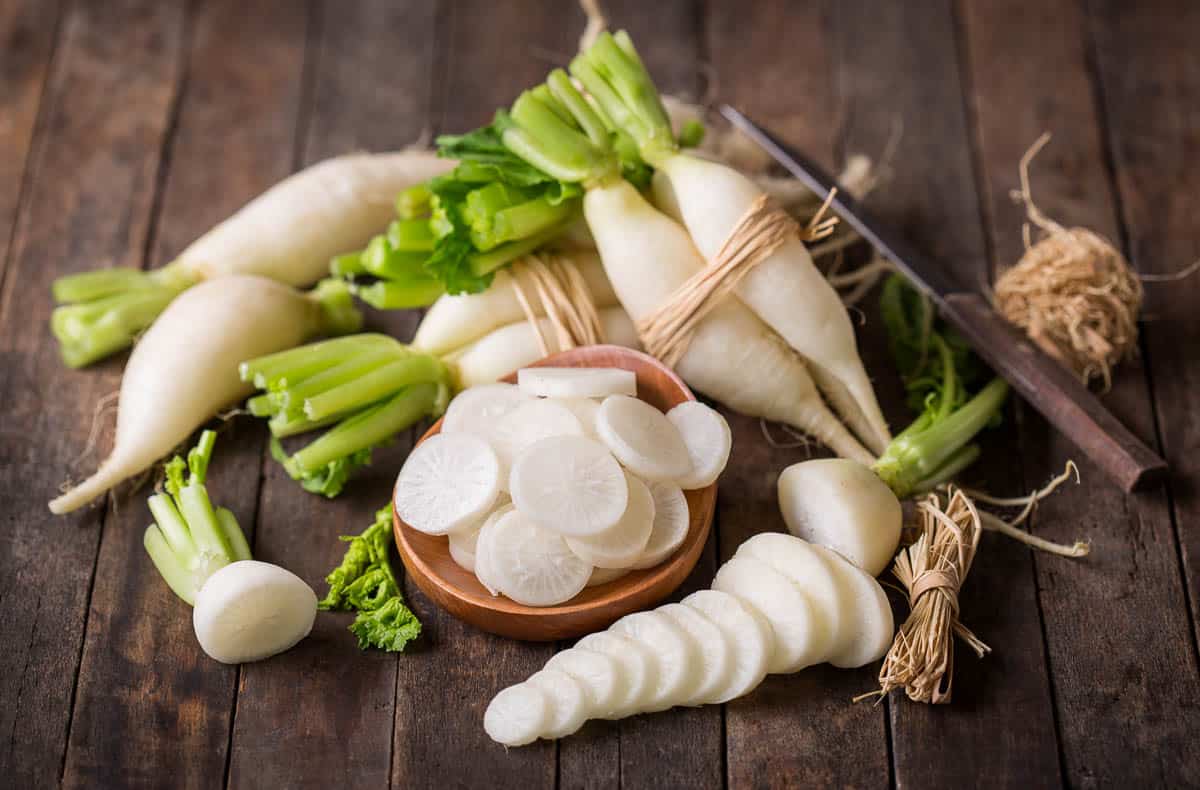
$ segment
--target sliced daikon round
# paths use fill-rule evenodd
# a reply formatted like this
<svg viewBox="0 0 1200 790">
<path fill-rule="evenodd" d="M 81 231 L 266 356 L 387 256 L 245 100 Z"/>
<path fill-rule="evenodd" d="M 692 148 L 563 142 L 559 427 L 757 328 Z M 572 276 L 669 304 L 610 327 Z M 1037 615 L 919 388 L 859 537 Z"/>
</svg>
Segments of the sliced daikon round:
<svg viewBox="0 0 1200 790">
<path fill-rule="evenodd" d="M 835 572 L 829 561 L 811 545 L 797 537 L 782 533 L 768 532 L 755 535 L 740 545 L 734 557 L 747 556 L 764 562 L 791 579 L 802 588 L 813 605 L 814 629 L 817 639 L 828 645 L 828 652 L 817 659 L 819 663 L 839 654 L 846 638 L 852 629 L 852 621 L 856 615 L 846 584 L 841 574 Z"/>
<path fill-rule="evenodd" d="M 603 401 L 597 414 L 596 433 L 622 464 L 647 481 L 668 481 L 682 478 L 691 472 L 691 462 L 688 450 L 677 428 L 656 408 L 634 397 L 614 394 Z"/>
<path fill-rule="evenodd" d="M 829 645 L 820 643 L 817 636 L 812 604 L 797 584 L 765 563 L 748 557 L 735 557 L 724 564 L 717 573 L 711 588 L 736 596 L 759 610 L 771 624 L 775 637 L 775 646 L 768 670 L 773 673 L 790 673 L 814 664 Z"/>
<path fill-rule="evenodd" d="M 588 398 L 564 398 L 555 400 L 571 411 L 580 421 L 585 435 L 589 438 L 596 438 L 596 418 L 600 405 L 599 401 Z"/>
<path fill-rule="evenodd" d="M 493 699 L 484 713 L 484 728 L 489 737 L 493 740 L 506 746 L 522 746 L 533 742 L 546 730 L 551 718 L 550 703 L 545 692 L 535 685 L 523 683 L 503 689 Z"/>
<path fill-rule="evenodd" d="M 668 483 L 651 483 L 649 487 L 655 508 L 654 524 L 645 548 L 639 558 L 631 565 L 635 569 L 650 568 L 663 562 L 681 546 L 686 538 L 690 527 L 690 515 L 687 500 L 679 486 Z"/>
<path fill-rule="evenodd" d="M 535 367 L 518 370 L 518 385 L 523 392 L 532 396 L 562 398 L 601 398 L 615 394 L 636 396 L 636 376 L 632 371 L 615 368 Z"/>
<path fill-rule="evenodd" d="M 448 539 L 449 553 L 456 564 L 468 571 L 474 572 L 475 556 L 478 537 L 483 525 L 500 511 L 510 509 L 510 500 L 506 493 L 501 492 L 491 511 L 472 528 L 450 533 Z"/>
<path fill-rule="evenodd" d="M 472 434 L 460 433 L 438 433 L 419 444 L 409 455 L 402 468 L 396 483 L 394 495 L 397 514 L 408 525 L 426 534 L 441 535 L 469 528 L 493 506 L 500 491 L 501 482 L 500 467 L 496 454 L 485 440 Z"/>
<path fill-rule="evenodd" d="M 722 703 L 744 695 L 756 688 L 766 675 L 774 648 L 774 632 L 768 621 L 757 608 L 728 593 L 715 590 L 700 590 L 682 599 L 684 605 L 697 611 L 722 630 L 728 643 L 733 649 L 733 664 L 725 688 L 713 693 L 712 703 Z"/>
<path fill-rule="evenodd" d="M 441 431 L 445 433 L 470 433 L 487 438 L 500 418 L 524 403 L 529 402 L 533 399 L 514 384 L 494 383 L 467 388 L 452 399 L 444 415 Z"/>
<path fill-rule="evenodd" d="M 589 704 L 588 718 L 605 718 L 614 714 L 617 708 L 627 697 L 629 684 L 620 663 L 612 656 L 586 649 L 572 648 L 558 653 L 545 664 L 545 669 L 555 669 L 565 672 L 577 680 L 585 690 Z"/>
<path fill-rule="evenodd" d="M 528 519 L 545 529 L 576 537 L 599 534 L 617 524 L 627 507 L 629 490 L 624 471 L 602 444 L 580 436 L 553 436 L 529 445 L 514 460 L 509 479 L 511 495 L 516 506 Z"/>
<path fill-rule="evenodd" d="M 565 672 L 557 669 L 543 669 L 530 677 L 525 683 L 538 689 L 545 694 L 549 703 L 550 713 L 549 720 L 541 732 L 542 737 L 549 739 L 561 738 L 576 732 L 587 720 L 590 710 L 588 697 L 579 681 Z"/>
<path fill-rule="evenodd" d="M 689 473 L 674 481 L 684 490 L 702 489 L 715 482 L 725 467 L 732 447 L 732 435 L 728 423 L 719 412 L 698 401 L 687 401 L 677 405 L 667 412 L 666 417 L 678 430 L 687 449 L 692 467 Z"/>
<path fill-rule="evenodd" d="M 656 657 L 658 664 L 658 678 L 653 693 L 645 702 L 641 710 L 646 712 L 665 710 L 692 698 L 702 682 L 701 672 L 700 649 L 689 634 L 666 615 L 655 611 L 630 613 L 610 626 L 610 632 L 626 636 L 648 648 Z"/>
<path fill-rule="evenodd" d="M 537 526 L 517 509 L 506 513 L 485 528 L 486 538 L 481 535 L 481 545 L 477 550 L 477 566 L 480 551 L 488 551 L 487 571 L 500 591 L 514 601 L 529 606 L 550 606 L 568 601 L 585 588 L 593 567 L 572 553 L 561 536 Z"/>
<path fill-rule="evenodd" d="M 652 532 L 654 520 L 654 503 L 649 487 L 626 470 L 625 475 L 629 492 L 626 510 L 615 525 L 594 535 L 575 537 L 569 535 L 565 537 L 568 547 L 578 556 L 595 567 L 613 569 L 628 568 L 641 557 Z"/>
<path fill-rule="evenodd" d="M 193 614 L 193 624 L 197 639 L 204 652 L 219 662 L 233 664 L 260 660 L 287 650 L 310 633 L 317 613 L 317 598 L 311 587 L 296 575 L 276 565 L 252 560 L 244 560 L 229 564 L 212 574 L 197 593 Z"/>
<path fill-rule="evenodd" d="M 573 649 L 592 651 L 611 657 L 617 662 L 626 681 L 625 695 L 615 702 L 612 713 L 602 717 L 612 719 L 625 717 L 641 711 L 656 692 L 658 680 L 658 659 L 648 647 L 628 637 L 610 632 L 597 632 L 584 637 L 577 642 Z"/>
<path fill-rule="evenodd" d="M 883 657 L 891 647 L 895 629 L 892 611 L 884 590 L 875 578 L 835 552 L 823 546 L 813 545 L 814 550 L 825 558 L 833 571 L 841 577 L 849 598 L 848 609 L 854 614 L 849 620 L 840 650 L 828 660 L 835 666 L 849 668 L 862 666 L 873 662 Z"/>
<path fill-rule="evenodd" d="M 573 435 L 580 436 L 584 434 L 584 429 L 578 418 L 565 406 L 555 400 L 535 399 L 520 405 L 497 420 L 491 432 L 491 439 L 503 469 L 509 470 L 516 456 L 533 443 L 552 436 Z"/>
<path fill-rule="evenodd" d="M 701 705 L 713 702 L 723 694 L 728 684 L 734 665 L 733 649 L 722 630 L 696 610 L 679 603 L 672 603 L 660 607 L 656 610 L 667 616 L 691 636 L 694 643 L 699 647 L 700 669 L 700 682 L 691 697 L 680 703 L 686 705 Z"/>
<path fill-rule="evenodd" d="M 601 585 L 620 578 L 628 574 L 632 568 L 594 568 L 587 584 L 587 587 L 593 587 Z"/>
<path fill-rule="evenodd" d="M 496 509 L 485 521 L 476 538 L 473 570 L 480 583 L 494 596 L 500 595 L 497 575 L 493 568 L 492 560 L 494 552 L 490 545 L 490 536 L 493 532 L 492 526 L 498 519 L 514 509 L 510 503 Z"/>
</svg>

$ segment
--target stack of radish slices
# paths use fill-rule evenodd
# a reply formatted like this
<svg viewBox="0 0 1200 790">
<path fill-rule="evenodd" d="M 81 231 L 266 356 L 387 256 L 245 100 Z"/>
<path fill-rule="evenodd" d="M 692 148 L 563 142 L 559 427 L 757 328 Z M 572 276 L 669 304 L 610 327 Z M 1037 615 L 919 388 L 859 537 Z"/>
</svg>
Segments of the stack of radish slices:
<svg viewBox="0 0 1200 790">
<path fill-rule="evenodd" d="M 637 397 L 635 373 L 620 368 L 536 368 L 520 370 L 517 384 L 486 384 L 462 391 L 449 405 L 440 432 L 421 443 L 409 456 L 396 482 L 396 512 L 408 526 L 428 534 L 448 536 L 451 556 L 494 595 L 503 595 L 526 606 L 552 606 L 571 600 L 586 587 L 611 581 L 630 571 L 655 566 L 673 554 L 684 541 L 690 525 L 684 490 L 710 486 L 724 469 L 731 447 L 730 429 L 721 414 L 698 402 L 683 402 L 665 414 Z"/>
</svg>

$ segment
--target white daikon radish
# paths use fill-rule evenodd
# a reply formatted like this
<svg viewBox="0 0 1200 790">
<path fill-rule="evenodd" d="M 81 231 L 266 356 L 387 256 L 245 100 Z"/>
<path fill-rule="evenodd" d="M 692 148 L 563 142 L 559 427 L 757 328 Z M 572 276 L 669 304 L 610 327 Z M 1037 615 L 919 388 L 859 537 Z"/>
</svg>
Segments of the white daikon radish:
<svg viewBox="0 0 1200 790">
<path fill-rule="evenodd" d="M 481 552 L 488 552 L 486 573 L 493 578 L 499 591 L 514 601 L 529 606 L 551 606 L 571 599 L 585 588 L 593 567 L 572 553 L 561 536 L 536 525 L 523 514 L 518 507 L 484 527 L 477 545 L 477 570 Z"/>
<path fill-rule="evenodd" d="M 728 423 L 720 413 L 698 401 L 688 401 L 677 405 L 667 412 L 666 416 L 679 432 L 687 449 L 692 467 L 691 472 L 673 481 L 685 490 L 701 489 L 715 482 L 725 467 L 732 447 L 732 435 Z"/>
<path fill-rule="evenodd" d="M 483 526 L 490 520 L 494 519 L 511 509 L 511 503 L 506 493 L 501 492 L 491 511 L 475 526 L 452 532 L 447 535 L 450 556 L 459 566 L 473 573 L 475 569 L 475 560 L 478 538 Z"/>
<path fill-rule="evenodd" d="M 531 743 L 545 732 L 551 721 L 551 704 L 546 693 L 536 686 L 522 683 L 504 689 L 493 698 L 484 714 L 484 729 L 491 739 L 506 746 L 519 746 Z"/>
<path fill-rule="evenodd" d="M 539 397 L 570 398 L 602 398 L 617 394 L 636 397 L 636 377 L 633 371 L 617 368 L 546 367 L 524 368 L 518 372 L 518 386 L 529 395 Z"/>
<path fill-rule="evenodd" d="M 195 633 L 202 649 L 215 660 L 229 664 L 257 661 L 287 650 L 310 633 L 317 611 L 317 598 L 311 587 L 296 575 L 278 566 L 253 560 L 242 560 L 225 566 L 211 575 L 197 594 L 193 615 Z"/>
<path fill-rule="evenodd" d="M 647 481 L 671 481 L 687 475 L 692 470 L 688 450 L 677 428 L 655 407 L 637 398 L 624 395 L 612 395 L 603 401 L 597 414 L 596 429 L 598 435 L 622 464 Z"/>
<path fill-rule="evenodd" d="M 647 647 L 657 659 L 658 678 L 652 695 L 641 709 L 646 712 L 660 711 L 681 704 L 692 697 L 703 681 L 701 674 L 700 648 L 688 633 L 667 616 L 658 611 L 632 613 L 616 621 L 610 628 L 610 632 L 625 636 Z"/>
<path fill-rule="evenodd" d="M 503 469 L 508 473 L 517 456 L 527 447 L 543 439 L 556 436 L 571 435 L 582 436 L 584 432 L 583 426 L 571 410 L 556 401 L 544 399 L 532 399 L 513 409 L 495 422 L 489 433 L 490 438 L 495 448 Z M 508 479 L 503 482 L 503 488 L 508 489 Z"/>
<path fill-rule="evenodd" d="M 628 505 L 629 489 L 624 472 L 610 453 L 598 442 L 579 436 L 562 435 L 546 438 L 529 445 L 514 460 L 510 475 L 510 490 L 514 504 L 523 515 L 538 526 L 564 535 L 581 537 L 598 534 L 616 525 Z"/>
<path fill-rule="evenodd" d="M 768 671 L 770 660 L 774 652 L 774 632 L 764 615 L 755 607 L 730 594 L 714 590 L 700 590 L 684 598 L 682 604 L 698 612 L 721 629 L 727 644 L 733 648 L 732 668 L 724 688 L 712 691 L 711 703 L 723 703 L 749 693 L 762 681 Z"/>
<path fill-rule="evenodd" d="M 836 573 L 828 561 L 809 544 L 791 535 L 773 532 L 756 534 L 741 544 L 735 553 L 734 557 L 749 557 L 764 562 L 789 578 L 802 588 L 813 605 L 816 639 L 828 646 L 827 652 L 818 659 L 818 663 L 839 654 L 848 635 L 852 630 L 852 620 L 856 616 L 850 596 L 840 575 Z"/>
<path fill-rule="evenodd" d="M 722 696 L 728 686 L 734 663 L 733 650 L 720 628 L 696 610 L 678 602 L 659 607 L 657 611 L 667 616 L 691 636 L 694 643 L 699 648 L 700 682 L 691 697 L 683 701 L 682 705 L 700 705 L 712 702 Z"/>
<path fill-rule="evenodd" d="M 544 693 L 549 703 L 550 717 L 541 734 L 543 738 L 552 739 L 564 737 L 577 731 L 587 720 L 589 712 L 588 697 L 579 681 L 564 671 L 553 669 L 543 669 L 529 678 L 525 684 L 535 687 Z"/>
<path fill-rule="evenodd" d="M 561 398 L 555 400 L 570 410 L 579 419 L 584 431 L 584 435 L 590 438 L 596 438 L 596 418 L 600 405 L 599 401 L 589 398 Z"/>
<path fill-rule="evenodd" d="M 595 587 L 615 580 L 623 577 L 629 573 L 632 569 L 628 568 L 594 568 L 591 576 L 586 587 Z"/>
<path fill-rule="evenodd" d="M 895 494 L 872 470 L 858 463 L 842 459 L 818 459 L 790 465 L 779 477 L 778 488 L 779 506 L 790 533 L 809 542 L 829 547 L 848 559 L 873 576 L 878 576 L 889 565 L 898 547 L 903 516 L 901 506 Z"/>
<path fill-rule="evenodd" d="M 830 663 L 838 667 L 858 667 L 878 660 L 886 654 L 892 643 L 895 629 L 892 611 L 883 588 L 875 578 L 834 552 L 822 546 L 813 545 L 813 549 L 825 558 L 835 573 L 839 574 L 850 599 L 849 608 L 855 615 L 847 621 L 847 626 L 839 652 L 829 658 Z"/>
<path fill-rule="evenodd" d="M 419 444 L 410 454 L 403 466 L 396 483 L 394 497 L 397 515 L 411 527 L 427 534 L 442 535 L 455 531 L 469 529 L 493 507 L 500 492 L 500 465 L 495 453 L 485 440 L 470 434 L 438 433 Z"/>
<path fill-rule="evenodd" d="M 187 439 L 201 424 L 252 391 L 254 386 L 241 380 L 237 367 L 242 361 L 294 347 L 315 334 L 354 331 L 362 320 L 340 282 L 304 294 L 262 277 L 232 276 L 194 286 L 174 300 L 141 338 L 128 359 L 122 379 L 114 444 L 111 454 L 89 478 L 52 501 L 48 507 L 58 515 L 79 508 L 125 480 L 140 474 Z"/>
<path fill-rule="evenodd" d="M 498 420 L 519 406 L 532 400 L 515 385 L 504 383 L 494 383 L 471 387 L 461 392 L 451 400 L 443 419 L 441 431 L 447 433 L 471 433 L 484 438 L 489 437 Z"/>
<path fill-rule="evenodd" d="M 517 296 L 509 271 L 503 269 L 496 272 L 491 286 L 478 294 L 443 295 L 426 311 L 412 341 L 413 347 L 429 353 L 444 354 L 466 346 L 493 331 L 507 325 L 524 322 L 526 315 Z M 571 250 L 568 256 L 575 264 L 587 285 L 595 305 L 599 308 L 614 307 L 618 303 L 595 251 Z M 541 299 L 530 299 L 530 306 L 536 315 L 544 315 Z"/>
<path fill-rule="evenodd" d="M 828 648 L 828 642 L 821 642 L 812 605 L 808 597 L 796 583 L 761 561 L 744 557 L 735 557 L 724 564 L 717 572 L 712 588 L 735 596 L 758 609 L 771 624 L 775 637 L 775 649 L 769 664 L 769 671 L 773 673 L 791 673 L 816 663 Z"/>
<path fill-rule="evenodd" d="M 469 387 L 479 384 L 494 382 L 515 371 L 528 366 L 546 356 L 533 329 L 527 321 L 522 320 L 496 329 L 450 356 L 448 360 L 456 372 L 460 387 Z M 610 307 L 598 310 L 607 343 L 636 349 L 641 347 L 634 324 L 621 307 Z M 543 336 L 547 339 L 550 354 L 560 351 L 551 322 L 544 318 L 539 320 Z"/>
<path fill-rule="evenodd" d="M 583 688 L 588 698 L 589 718 L 605 718 L 612 715 L 629 694 L 629 683 L 619 662 L 611 656 L 585 649 L 574 648 L 557 653 L 545 665 L 545 669 L 562 671 L 576 679 Z"/>
<path fill-rule="evenodd" d="M 679 486 L 669 483 L 651 483 L 649 487 L 654 503 L 654 524 L 645 548 L 639 558 L 631 565 L 635 569 L 650 568 L 663 562 L 681 546 L 686 538 L 690 527 L 690 514 L 686 498 Z"/>
<path fill-rule="evenodd" d="M 626 470 L 625 476 L 628 487 L 628 504 L 623 514 L 614 526 L 593 535 L 575 537 L 568 535 L 565 539 L 570 550 L 582 559 L 597 568 L 616 569 L 628 568 L 642 555 L 652 532 L 654 520 L 654 503 L 649 487 Z"/>
<path fill-rule="evenodd" d="M 625 696 L 615 704 L 612 713 L 604 718 L 620 718 L 641 711 L 654 695 L 658 684 L 658 660 L 650 648 L 629 637 L 606 631 L 594 633 L 580 639 L 573 649 L 593 651 L 613 658 L 618 664 L 627 683 Z"/>
</svg>

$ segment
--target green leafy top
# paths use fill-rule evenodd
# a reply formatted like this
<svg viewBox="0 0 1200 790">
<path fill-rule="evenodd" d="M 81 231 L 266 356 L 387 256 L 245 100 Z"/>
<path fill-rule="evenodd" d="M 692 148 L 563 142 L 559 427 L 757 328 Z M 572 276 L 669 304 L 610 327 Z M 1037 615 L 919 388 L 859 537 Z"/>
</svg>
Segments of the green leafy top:
<svg viewBox="0 0 1200 790">
<path fill-rule="evenodd" d="M 166 479 L 164 486 L 172 496 L 177 497 L 184 487 L 194 485 L 204 485 L 208 467 L 215 446 L 216 434 L 213 430 L 204 430 L 201 435 L 196 446 L 188 452 L 186 463 L 180 455 L 175 456 L 164 466 Z M 185 477 L 190 470 L 190 475 L 186 480 Z"/>
</svg>

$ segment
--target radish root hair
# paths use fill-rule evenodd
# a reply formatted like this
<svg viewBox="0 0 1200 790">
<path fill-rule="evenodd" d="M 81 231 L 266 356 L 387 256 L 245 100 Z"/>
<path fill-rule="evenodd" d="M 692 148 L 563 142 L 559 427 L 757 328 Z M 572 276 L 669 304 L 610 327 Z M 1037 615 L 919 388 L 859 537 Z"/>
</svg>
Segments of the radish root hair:
<svg viewBox="0 0 1200 790">
<path fill-rule="evenodd" d="M 1090 540 L 1077 540 L 1070 546 L 1035 536 L 1018 527 L 1031 516 L 1039 502 L 1073 477 L 1076 483 L 1081 482 L 1078 468 L 1073 460 L 1068 460 L 1063 472 L 1051 479 L 1045 486 L 1024 496 L 1007 498 L 995 497 L 981 491 L 966 489 L 967 493 L 978 502 L 999 507 L 1022 507 L 1021 511 L 1012 520 L 1005 520 L 993 514 L 981 510 L 981 518 L 984 529 L 1000 533 L 1036 549 L 1059 556 L 1074 557 L 1087 556 L 1090 552 Z"/>
</svg>

